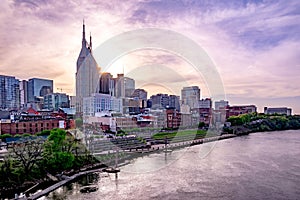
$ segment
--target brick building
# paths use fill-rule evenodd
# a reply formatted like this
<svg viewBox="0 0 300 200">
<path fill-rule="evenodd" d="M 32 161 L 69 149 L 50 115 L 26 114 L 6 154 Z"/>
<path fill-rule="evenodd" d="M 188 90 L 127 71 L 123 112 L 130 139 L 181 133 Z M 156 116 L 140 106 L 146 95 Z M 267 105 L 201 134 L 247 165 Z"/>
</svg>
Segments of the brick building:
<svg viewBox="0 0 300 200">
<path fill-rule="evenodd" d="M 43 120 L 31 121 L 13 122 L 10 120 L 2 120 L 0 123 L 0 134 L 11 134 L 11 135 L 28 133 L 33 134 L 40 132 L 44 130 L 50 130 L 56 128 L 63 128 L 63 130 L 66 126 L 66 121 L 64 120 L 55 119 L 52 119 L 48 120 Z"/>
</svg>

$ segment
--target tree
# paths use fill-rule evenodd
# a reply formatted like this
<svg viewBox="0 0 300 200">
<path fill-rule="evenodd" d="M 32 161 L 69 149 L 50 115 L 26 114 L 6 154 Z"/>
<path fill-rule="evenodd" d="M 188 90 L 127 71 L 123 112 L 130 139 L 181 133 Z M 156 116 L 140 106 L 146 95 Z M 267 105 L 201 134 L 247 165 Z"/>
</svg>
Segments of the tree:
<svg viewBox="0 0 300 200">
<path fill-rule="evenodd" d="M 43 145 L 44 141 L 40 139 L 33 139 L 35 140 L 30 140 L 22 142 L 13 143 L 10 147 L 14 157 L 20 162 L 24 170 L 25 175 L 29 175 L 32 169 L 37 162 L 41 157 L 43 148 Z"/>
<path fill-rule="evenodd" d="M 65 131 L 61 129 L 53 129 L 50 134 L 46 142 L 45 143 L 43 155 L 44 162 L 45 166 L 49 171 L 53 172 L 57 172 L 59 171 L 68 169 L 72 167 L 75 157 L 72 152 L 73 151 L 73 147 L 75 143 L 74 138 L 70 136 L 67 136 Z"/>
<path fill-rule="evenodd" d="M 198 127 L 200 129 L 206 126 L 207 125 L 203 122 L 199 122 Z"/>
</svg>

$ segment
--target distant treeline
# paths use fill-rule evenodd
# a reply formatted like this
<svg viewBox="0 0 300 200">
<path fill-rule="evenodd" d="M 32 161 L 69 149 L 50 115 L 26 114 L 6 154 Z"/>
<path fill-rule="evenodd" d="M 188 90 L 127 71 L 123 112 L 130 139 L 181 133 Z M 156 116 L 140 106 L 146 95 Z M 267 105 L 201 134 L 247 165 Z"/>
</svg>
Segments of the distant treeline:
<svg viewBox="0 0 300 200">
<path fill-rule="evenodd" d="M 252 132 L 277 131 L 275 130 L 277 130 L 300 129 L 300 115 L 291 115 L 291 116 L 275 114 L 271 115 L 268 115 L 260 113 L 253 113 L 249 114 L 244 114 L 237 116 L 228 117 L 227 122 L 231 122 L 231 126 L 227 127 L 225 125 L 224 130 L 224 132 L 231 133 L 238 135 L 242 135 L 251 133 Z"/>
</svg>

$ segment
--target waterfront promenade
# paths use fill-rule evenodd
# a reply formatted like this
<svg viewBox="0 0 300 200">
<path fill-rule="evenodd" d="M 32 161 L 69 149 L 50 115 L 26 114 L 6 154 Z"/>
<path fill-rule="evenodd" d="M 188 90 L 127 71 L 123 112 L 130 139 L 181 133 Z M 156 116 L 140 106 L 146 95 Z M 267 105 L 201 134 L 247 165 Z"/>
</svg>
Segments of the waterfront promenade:
<svg viewBox="0 0 300 200">
<path fill-rule="evenodd" d="M 149 148 L 139 149 L 131 151 L 131 153 L 122 160 L 127 160 L 131 158 L 141 156 L 147 153 L 157 152 L 162 151 L 166 149 L 170 149 L 181 148 L 200 144 L 205 143 L 216 141 L 229 138 L 235 137 L 235 135 L 231 134 L 226 134 L 224 135 L 211 137 L 188 141 L 174 143 L 153 145 Z M 83 175 L 96 172 L 100 172 L 104 169 L 102 168 L 98 168 L 100 169 L 94 169 L 80 172 L 69 177 L 67 177 L 63 180 L 45 189 L 30 196 L 26 198 L 22 198 L 23 200 L 27 199 L 34 200 L 46 195 L 60 187 L 65 185 L 73 181 L 77 178 Z M 114 163 L 115 159 L 113 157 L 112 159 L 102 164 L 105 164 L 109 166 L 109 165 Z M 119 166 L 124 164 L 121 163 Z M 123 151 L 126 152 L 130 152 L 128 151 Z M 117 152 L 113 152 L 111 153 L 115 153 Z"/>
</svg>

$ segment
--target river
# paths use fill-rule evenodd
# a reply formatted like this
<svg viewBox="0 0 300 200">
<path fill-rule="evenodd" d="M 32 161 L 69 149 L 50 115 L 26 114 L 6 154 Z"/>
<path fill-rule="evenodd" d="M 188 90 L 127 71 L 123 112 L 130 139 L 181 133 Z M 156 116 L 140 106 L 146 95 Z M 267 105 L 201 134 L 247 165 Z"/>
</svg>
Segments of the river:
<svg viewBox="0 0 300 200">
<path fill-rule="evenodd" d="M 207 144 L 198 145 L 187 148 L 164 153 L 164 152 L 149 155 L 132 160 L 130 164 L 123 166 L 117 178 L 113 174 L 101 173 L 88 177 L 84 177 L 76 182 L 60 188 L 42 199 L 68 199 L 72 200 L 79 199 L 92 200 L 99 199 L 104 200 L 121 199 L 179 199 L 241 199 L 245 200 L 249 199 L 300 199 L 300 130 L 283 131 L 258 133 L 251 134 L 247 136 L 238 137 Z M 79 189 L 86 181 L 93 182 L 99 186 L 98 191 L 87 194 L 80 193 Z"/>
</svg>

